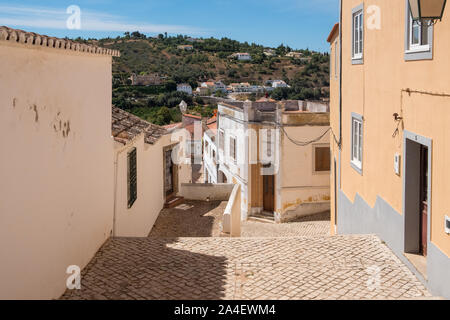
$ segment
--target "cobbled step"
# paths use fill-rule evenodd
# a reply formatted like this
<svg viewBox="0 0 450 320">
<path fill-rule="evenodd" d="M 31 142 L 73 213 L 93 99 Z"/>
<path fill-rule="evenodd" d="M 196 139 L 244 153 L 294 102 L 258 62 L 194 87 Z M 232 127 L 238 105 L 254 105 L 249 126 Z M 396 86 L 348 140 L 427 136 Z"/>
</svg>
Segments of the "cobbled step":
<svg viewBox="0 0 450 320">
<path fill-rule="evenodd" d="M 176 207 L 181 204 L 184 203 L 184 198 L 182 197 L 174 197 L 172 198 L 167 200 L 167 201 L 164 206 L 166 208 L 172 208 Z"/>
<path fill-rule="evenodd" d="M 275 224 L 275 221 L 273 217 L 272 218 L 262 215 L 253 215 L 248 217 L 248 221 L 260 222 L 265 223 Z"/>
</svg>

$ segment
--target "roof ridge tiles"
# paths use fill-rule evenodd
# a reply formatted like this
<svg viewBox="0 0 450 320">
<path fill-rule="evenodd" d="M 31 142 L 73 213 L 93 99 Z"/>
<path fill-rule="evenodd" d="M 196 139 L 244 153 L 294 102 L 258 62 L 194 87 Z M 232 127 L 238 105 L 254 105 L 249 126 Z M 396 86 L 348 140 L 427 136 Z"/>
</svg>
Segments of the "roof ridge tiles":
<svg viewBox="0 0 450 320">
<path fill-rule="evenodd" d="M 52 37 L 18 29 L 14 29 L 4 26 L 0 26 L 0 41 L 7 41 L 37 46 L 81 52 L 100 55 L 107 55 L 116 57 L 120 57 L 120 51 L 79 43 L 72 40 Z"/>
</svg>

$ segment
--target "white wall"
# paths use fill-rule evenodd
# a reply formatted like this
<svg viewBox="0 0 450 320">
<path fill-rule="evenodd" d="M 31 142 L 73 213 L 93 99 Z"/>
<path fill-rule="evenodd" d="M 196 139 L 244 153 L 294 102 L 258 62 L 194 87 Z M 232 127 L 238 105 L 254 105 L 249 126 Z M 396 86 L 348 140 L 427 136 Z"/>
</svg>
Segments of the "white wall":
<svg viewBox="0 0 450 320">
<path fill-rule="evenodd" d="M 146 237 L 150 232 L 161 210 L 163 209 L 165 201 L 164 186 L 164 165 L 163 150 L 164 146 L 171 145 L 170 136 L 166 135 L 161 138 L 153 145 L 144 143 L 144 136 L 142 135 L 132 143 L 124 147 L 122 144 L 116 143 L 117 175 L 115 214 L 115 226 L 114 235 L 120 237 Z M 132 207 L 128 209 L 127 154 L 135 147 L 137 151 L 137 198 Z"/>
<path fill-rule="evenodd" d="M 234 185 L 232 184 L 194 184 L 182 183 L 180 193 L 185 199 L 191 200 L 195 200 L 204 201 L 208 200 L 215 201 L 228 201 L 229 198 Z"/>
<path fill-rule="evenodd" d="M 246 126 L 242 121 L 246 119 L 243 111 L 232 109 L 225 106 L 219 105 L 219 114 L 227 114 L 228 117 L 221 115 L 219 121 L 217 147 L 218 145 L 219 163 L 219 169 L 227 176 L 227 182 L 235 184 L 238 183 L 241 185 L 241 192 L 242 208 L 241 212 L 242 216 L 242 220 L 246 220 L 248 213 L 248 204 L 249 200 L 248 191 L 248 140 L 246 136 Z M 230 136 L 234 136 L 236 139 L 236 162 L 230 158 Z M 220 150 L 220 141 L 219 143 L 220 136 L 219 131 L 224 129 L 225 135 L 224 151 Z"/>
<path fill-rule="evenodd" d="M 111 57 L 90 55 L 78 52 L 0 42 L 0 145 L 2 154 L 0 164 L 0 299 L 44 299 L 57 298 L 66 290 L 66 270 L 69 265 L 78 265 L 81 269 L 89 262 L 112 232 L 113 193 L 113 142 L 111 135 Z"/>
<path fill-rule="evenodd" d="M 205 131 L 203 138 L 204 142 L 203 147 L 204 145 L 203 156 L 204 176 L 205 182 L 209 175 L 210 178 L 209 183 L 218 183 L 217 170 L 217 165 L 216 161 L 218 160 L 217 146 L 208 135 Z M 216 155 L 216 160 L 214 160 L 213 153 L 214 151 Z M 206 143 L 208 143 L 208 147 L 206 147 Z"/>
</svg>

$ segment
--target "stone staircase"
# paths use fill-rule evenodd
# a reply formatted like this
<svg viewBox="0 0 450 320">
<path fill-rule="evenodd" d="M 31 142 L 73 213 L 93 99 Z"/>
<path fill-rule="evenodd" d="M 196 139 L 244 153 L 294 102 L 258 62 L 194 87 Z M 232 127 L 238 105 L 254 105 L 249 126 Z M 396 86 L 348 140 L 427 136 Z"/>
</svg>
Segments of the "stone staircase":
<svg viewBox="0 0 450 320">
<path fill-rule="evenodd" d="M 166 208 L 173 208 L 178 206 L 179 205 L 184 203 L 184 199 L 183 197 L 175 196 L 170 196 L 169 199 L 168 197 L 164 206 Z"/>
<path fill-rule="evenodd" d="M 275 224 L 275 220 L 274 215 L 275 214 L 265 211 L 262 212 L 257 214 L 253 214 L 248 217 L 248 220 L 251 221 L 258 222 Z"/>
</svg>

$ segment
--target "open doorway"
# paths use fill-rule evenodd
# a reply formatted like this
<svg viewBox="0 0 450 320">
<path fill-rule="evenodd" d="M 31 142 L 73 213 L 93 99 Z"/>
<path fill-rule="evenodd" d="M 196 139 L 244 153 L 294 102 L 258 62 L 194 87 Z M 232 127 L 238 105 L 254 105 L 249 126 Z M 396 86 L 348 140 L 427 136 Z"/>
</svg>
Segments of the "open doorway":
<svg viewBox="0 0 450 320">
<path fill-rule="evenodd" d="M 404 193 L 405 244 L 405 255 L 422 275 L 426 278 L 426 261 L 429 237 L 429 221 L 431 193 L 430 182 L 431 169 L 430 162 L 431 142 L 427 139 L 413 135 L 412 139 L 407 137 L 405 140 L 405 152 Z"/>
<path fill-rule="evenodd" d="M 227 184 L 228 182 L 226 175 L 222 172 L 224 171 L 219 170 L 218 175 L 218 183 L 222 183 Z"/>
</svg>

